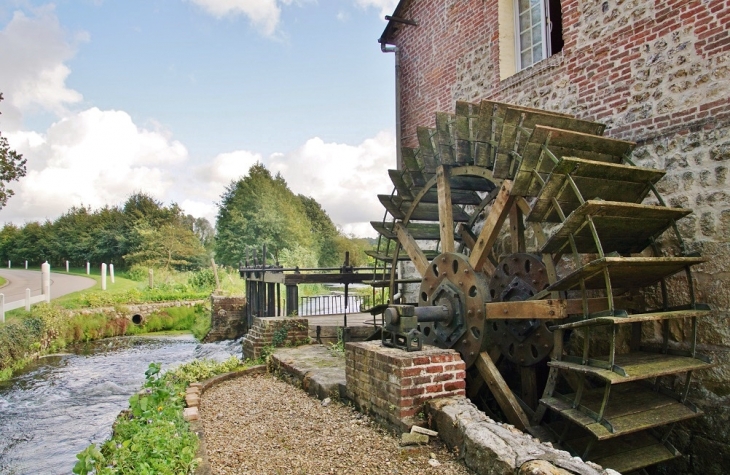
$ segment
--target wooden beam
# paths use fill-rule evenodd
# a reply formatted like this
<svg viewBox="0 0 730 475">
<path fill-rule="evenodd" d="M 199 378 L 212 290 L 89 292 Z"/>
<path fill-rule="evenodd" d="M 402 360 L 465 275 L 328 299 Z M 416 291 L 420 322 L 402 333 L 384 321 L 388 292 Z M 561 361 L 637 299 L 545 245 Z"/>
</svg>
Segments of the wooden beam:
<svg viewBox="0 0 730 475">
<path fill-rule="evenodd" d="M 476 360 L 476 367 L 484 379 L 494 397 L 510 423 L 520 430 L 525 431 L 530 425 L 529 419 L 522 408 L 519 402 L 507 385 L 487 352 L 482 352 Z"/>
<path fill-rule="evenodd" d="M 454 227 L 452 201 L 450 183 L 450 170 L 442 165 L 436 171 L 440 231 L 441 245 L 442 252 L 454 253 Z"/>
<path fill-rule="evenodd" d="M 478 238 L 475 246 L 469 258 L 470 265 L 477 271 L 482 270 L 496 240 L 500 232 L 502 226 L 513 204 L 515 198 L 509 194 L 512 187 L 512 181 L 508 180 L 504 180 L 501 188 L 493 204 Z"/>
<path fill-rule="evenodd" d="M 619 309 L 630 310 L 628 309 L 634 310 L 640 308 L 641 304 L 635 299 L 628 297 L 614 297 L 614 307 Z M 589 313 L 597 313 L 608 309 L 608 299 L 604 297 L 600 297 L 596 298 L 588 298 L 588 309 Z M 583 314 L 583 299 L 569 299 L 565 301 L 567 308 L 566 310 L 568 315 Z"/>
<path fill-rule="evenodd" d="M 568 314 L 565 300 L 558 300 L 551 299 L 547 300 L 535 300 L 485 303 L 486 320 L 497 319 L 524 319 L 557 320 L 566 318 Z"/>
<path fill-rule="evenodd" d="M 519 206 L 514 206 L 510 208 L 509 216 L 510 222 L 510 231 L 512 247 L 512 253 L 524 253 L 526 248 L 525 245 L 525 228 L 523 220 L 523 214 Z"/>
<path fill-rule="evenodd" d="M 415 240 L 402 223 L 396 222 L 394 226 L 394 230 L 403 249 L 404 249 L 415 266 L 417 271 L 421 277 L 424 277 L 430 263 L 418 245 Z"/>
</svg>

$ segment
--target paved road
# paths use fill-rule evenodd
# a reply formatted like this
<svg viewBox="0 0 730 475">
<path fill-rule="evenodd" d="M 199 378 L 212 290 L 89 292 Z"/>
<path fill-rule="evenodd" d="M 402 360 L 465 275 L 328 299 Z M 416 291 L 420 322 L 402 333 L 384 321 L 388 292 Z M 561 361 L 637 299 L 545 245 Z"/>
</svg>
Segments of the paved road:
<svg viewBox="0 0 730 475">
<path fill-rule="evenodd" d="M 0 269 L 0 275 L 8 281 L 7 285 L 0 288 L 0 293 L 4 294 L 6 302 L 12 302 L 25 299 L 25 294 L 26 288 L 30 288 L 32 297 L 41 294 L 41 271 L 6 269 Z M 73 275 L 55 273 L 51 272 L 51 297 L 56 298 L 74 292 L 86 289 L 96 284 L 95 280 L 85 277 Z"/>
</svg>

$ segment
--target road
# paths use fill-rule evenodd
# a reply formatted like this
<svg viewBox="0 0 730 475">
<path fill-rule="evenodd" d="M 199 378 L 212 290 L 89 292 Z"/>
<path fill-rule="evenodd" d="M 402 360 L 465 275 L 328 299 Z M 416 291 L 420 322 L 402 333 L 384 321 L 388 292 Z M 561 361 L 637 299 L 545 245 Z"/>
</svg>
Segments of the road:
<svg viewBox="0 0 730 475">
<path fill-rule="evenodd" d="M 35 296 L 41 294 L 41 271 L 6 269 L 0 269 L 0 275 L 8 281 L 8 284 L 0 288 L 0 293 L 4 294 L 5 298 L 5 302 L 12 302 L 25 299 L 25 292 L 27 288 L 31 289 L 31 296 Z M 86 289 L 96 284 L 95 280 L 85 277 L 75 275 L 61 274 L 51 272 L 51 297 L 56 298 L 74 292 Z"/>
</svg>

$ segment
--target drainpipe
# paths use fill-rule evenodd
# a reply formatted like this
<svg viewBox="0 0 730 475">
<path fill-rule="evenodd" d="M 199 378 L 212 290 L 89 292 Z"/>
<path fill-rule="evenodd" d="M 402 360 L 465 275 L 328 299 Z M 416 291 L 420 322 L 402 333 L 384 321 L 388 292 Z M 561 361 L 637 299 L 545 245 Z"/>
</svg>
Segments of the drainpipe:
<svg viewBox="0 0 730 475">
<path fill-rule="evenodd" d="M 396 111 L 396 139 L 397 169 L 399 170 L 403 169 L 401 146 L 402 148 L 401 135 L 401 82 L 400 59 L 400 52 L 397 46 L 387 44 L 383 42 L 381 44 L 381 51 L 384 53 L 394 53 L 395 57 L 395 89 Z"/>
</svg>

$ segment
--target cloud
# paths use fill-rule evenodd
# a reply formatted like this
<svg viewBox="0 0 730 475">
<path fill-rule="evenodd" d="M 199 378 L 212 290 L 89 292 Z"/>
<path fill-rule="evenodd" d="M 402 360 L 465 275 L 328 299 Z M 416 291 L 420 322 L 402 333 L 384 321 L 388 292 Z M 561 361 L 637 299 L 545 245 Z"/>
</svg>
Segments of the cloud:
<svg viewBox="0 0 730 475">
<path fill-rule="evenodd" d="M 395 8 L 399 2 L 399 0 L 355 0 L 355 3 L 359 6 L 363 8 L 368 8 L 372 7 L 380 9 L 380 14 L 381 18 L 394 12 Z"/>
<path fill-rule="evenodd" d="M 65 212 L 72 206 L 88 205 L 93 208 L 121 204 L 132 192 L 143 191 L 158 199 L 164 199 L 172 186 L 175 172 L 188 157 L 187 149 L 179 142 L 172 140 L 164 132 L 142 129 L 136 126 L 125 111 L 101 111 L 95 107 L 63 119 L 52 125 L 44 135 L 34 132 L 18 132 L 6 134 L 11 146 L 28 160 L 28 174 L 17 183 L 9 184 L 16 194 L 0 212 L 0 218 L 4 221 L 21 222 L 48 218 L 53 219 Z"/>
<path fill-rule="evenodd" d="M 202 166 L 193 174 L 196 180 L 186 186 L 186 194 L 191 197 L 180 204 L 181 208 L 195 216 L 204 216 L 213 222 L 218 209 L 211 204 L 218 199 L 230 183 L 247 174 L 250 167 L 257 162 L 263 163 L 273 174 L 280 173 L 294 193 L 312 197 L 320 203 L 332 219 L 344 232 L 364 236 L 376 236 L 368 221 L 382 219 L 384 210 L 377 198 L 377 194 L 390 193 L 393 189 L 386 170 L 395 167 L 395 138 L 392 132 L 382 132 L 358 145 L 326 142 L 316 137 L 309 140 L 296 150 L 286 153 L 278 153 L 265 157 L 249 151 L 237 151 L 218 155 L 207 165 Z"/>
<path fill-rule="evenodd" d="M 281 9 L 281 5 L 287 5 L 291 4 L 293 0 L 189 0 L 193 3 L 199 6 L 206 12 L 219 19 L 228 16 L 234 16 L 242 14 L 249 18 L 250 22 L 266 36 L 273 36 L 276 32 L 280 21 Z"/>
<path fill-rule="evenodd" d="M 75 55 L 77 44 L 88 40 L 88 35 L 82 33 L 70 38 L 60 25 L 52 6 L 47 6 L 32 10 L 31 17 L 20 11 L 15 12 L 11 20 L 0 33 L 0 92 L 3 92 L 5 99 L 2 103 L 4 131 L 18 130 L 22 122 L 23 114 L 30 111 L 49 111 L 59 116 L 64 114 L 68 105 L 80 102 L 83 98 L 80 93 L 67 87 L 65 82 L 71 71 L 64 63 Z"/>
</svg>

